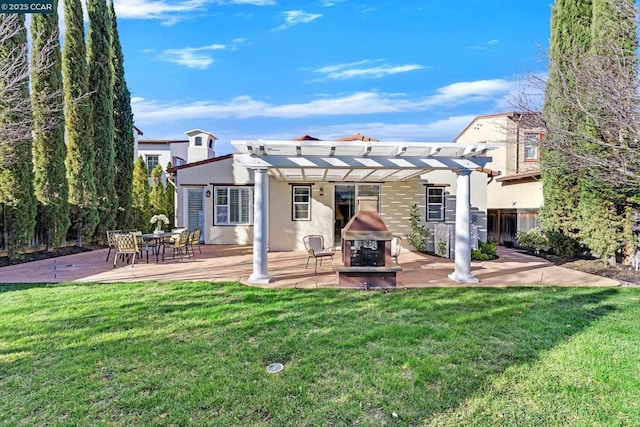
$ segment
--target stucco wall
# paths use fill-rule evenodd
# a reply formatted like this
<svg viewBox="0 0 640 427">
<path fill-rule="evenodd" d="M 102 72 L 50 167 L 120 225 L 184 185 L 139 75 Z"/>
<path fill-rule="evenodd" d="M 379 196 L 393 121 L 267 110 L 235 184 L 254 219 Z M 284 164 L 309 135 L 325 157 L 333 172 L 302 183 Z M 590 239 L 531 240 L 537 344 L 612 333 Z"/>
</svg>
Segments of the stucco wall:
<svg viewBox="0 0 640 427">
<path fill-rule="evenodd" d="M 187 214 L 186 196 L 188 188 L 201 188 L 205 193 L 208 189 L 212 195 L 204 200 L 204 217 L 205 221 L 204 232 L 204 243 L 209 244 L 252 244 L 253 238 L 253 226 L 248 225 L 226 226 L 214 225 L 214 197 L 213 190 L 215 185 L 253 185 L 253 173 L 230 158 L 222 160 L 178 170 L 177 175 L 177 193 L 176 201 L 178 208 L 176 214 L 178 226 L 186 223 L 185 219 Z"/>
<path fill-rule="evenodd" d="M 323 235 L 327 246 L 333 245 L 334 226 L 333 205 L 333 188 L 332 184 L 319 182 L 311 186 L 311 220 L 297 221 L 292 220 L 292 184 L 285 182 L 279 182 L 271 177 L 269 185 L 269 199 L 270 203 L 269 222 L 269 251 L 304 250 L 303 237 L 310 234 L 318 234 Z M 320 187 L 322 187 L 324 195 L 320 195 Z"/>
<path fill-rule="evenodd" d="M 488 185 L 487 204 L 492 209 L 538 209 L 543 203 L 542 181 L 523 182 L 515 184 L 509 184 L 502 182 L 496 182 L 495 180 Z"/>
<path fill-rule="evenodd" d="M 530 132 L 535 133 L 542 130 L 538 128 L 517 128 L 516 123 L 505 115 L 479 117 L 456 139 L 456 143 L 470 143 L 487 142 L 496 144 L 500 147 L 487 153 L 493 159 L 485 167 L 501 173 L 500 178 L 531 171 L 539 170 L 539 162 L 524 162 L 524 134 Z M 516 208 L 537 209 L 542 205 L 542 188 L 540 182 L 513 182 L 509 184 L 502 183 L 495 179 L 488 184 L 487 191 L 487 208 L 492 209 Z"/>
<path fill-rule="evenodd" d="M 171 150 L 169 144 L 155 144 L 139 143 L 138 150 L 136 159 L 141 155 L 146 164 L 146 155 L 157 155 L 159 159 L 159 164 L 165 169 L 167 165 L 171 160 Z"/>
<path fill-rule="evenodd" d="M 334 183 L 320 182 L 311 184 L 311 221 L 292 221 L 292 184 L 287 182 L 279 182 L 270 177 L 268 181 L 269 206 L 268 239 L 270 251 L 304 250 L 303 237 L 309 234 L 322 234 L 325 238 L 327 245 L 339 245 L 340 241 L 334 243 Z M 204 199 L 204 238 L 206 244 L 252 244 L 253 234 L 253 226 L 213 226 L 214 208 L 213 189 L 215 185 L 253 185 L 253 173 L 231 159 L 218 161 L 178 170 L 177 181 L 177 224 L 183 226 L 187 213 L 186 198 L 187 188 L 197 188 L 205 192 L 210 189 L 212 196 Z M 404 237 L 404 247 L 409 247 L 405 237 L 410 233 L 409 215 L 411 204 L 417 204 L 422 217 L 426 217 L 426 184 L 443 184 L 447 193 L 446 206 L 446 222 L 455 222 L 455 196 L 457 175 L 451 171 L 435 171 L 406 182 L 391 182 L 381 184 L 381 216 L 392 233 Z M 481 239 L 486 240 L 486 174 L 474 171 L 471 175 L 471 204 L 478 222 L 484 224 L 484 235 Z M 434 223 L 427 223 L 428 227 L 432 227 Z M 324 194 L 320 195 L 321 186 Z"/>
</svg>

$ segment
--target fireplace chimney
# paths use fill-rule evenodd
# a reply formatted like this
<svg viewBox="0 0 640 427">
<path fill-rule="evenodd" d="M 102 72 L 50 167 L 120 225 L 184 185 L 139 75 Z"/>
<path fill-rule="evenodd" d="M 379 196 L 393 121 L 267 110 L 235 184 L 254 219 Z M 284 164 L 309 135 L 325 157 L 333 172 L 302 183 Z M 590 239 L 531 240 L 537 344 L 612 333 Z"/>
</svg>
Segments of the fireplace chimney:
<svg viewBox="0 0 640 427">
<path fill-rule="evenodd" d="M 357 212 L 345 226 L 342 231 L 342 240 L 391 240 L 391 233 L 377 211 L 377 207 L 378 201 L 377 197 L 365 196 L 357 198 Z"/>
</svg>

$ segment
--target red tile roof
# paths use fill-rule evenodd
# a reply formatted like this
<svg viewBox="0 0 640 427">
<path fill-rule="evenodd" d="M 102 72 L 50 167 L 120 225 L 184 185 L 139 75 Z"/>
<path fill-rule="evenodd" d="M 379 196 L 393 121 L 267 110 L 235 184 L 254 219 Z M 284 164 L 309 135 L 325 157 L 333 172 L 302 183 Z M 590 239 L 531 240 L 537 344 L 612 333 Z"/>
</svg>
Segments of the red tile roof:
<svg viewBox="0 0 640 427">
<path fill-rule="evenodd" d="M 177 166 L 172 167 L 166 170 L 171 174 L 179 170 L 180 170 L 192 167 L 206 164 L 224 160 L 232 158 L 234 154 L 227 154 L 229 155 L 220 156 L 195 162 L 185 164 Z"/>
<path fill-rule="evenodd" d="M 338 141 L 356 141 L 375 142 L 379 142 L 379 140 L 377 139 L 365 136 L 359 133 L 355 133 L 352 135 L 348 136 L 337 139 L 335 140 Z"/>
</svg>

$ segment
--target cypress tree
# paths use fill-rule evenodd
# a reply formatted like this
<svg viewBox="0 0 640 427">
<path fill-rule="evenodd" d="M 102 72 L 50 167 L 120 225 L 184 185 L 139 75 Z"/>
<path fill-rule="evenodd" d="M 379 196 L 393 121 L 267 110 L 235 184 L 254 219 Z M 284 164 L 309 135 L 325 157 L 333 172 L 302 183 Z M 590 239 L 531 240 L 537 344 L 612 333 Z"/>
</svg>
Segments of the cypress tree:
<svg viewBox="0 0 640 427">
<path fill-rule="evenodd" d="M 34 184 L 40 220 L 44 226 L 47 249 L 58 246 L 66 240 L 66 234 L 70 225 L 68 197 L 68 184 L 65 165 L 66 149 L 64 138 L 64 124 L 61 59 L 58 26 L 57 1 L 55 1 L 53 14 L 33 14 L 31 27 L 32 39 L 32 49 L 31 68 L 32 72 L 31 85 L 32 89 L 31 96 L 34 120 L 34 130 L 33 151 L 35 170 Z M 49 67 L 38 66 L 44 63 Z"/>
<path fill-rule="evenodd" d="M 573 241 L 577 234 L 576 222 L 579 191 L 579 178 L 567 165 L 566 158 L 562 152 L 551 148 L 554 144 L 554 138 L 565 138 L 568 132 L 575 131 L 581 126 L 582 117 L 571 109 L 562 95 L 563 87 L 575 87 L 575 80 L 571 75 L 571 66 L 589 50 L 591 39 L 592 0 L 557 0 L 552 10 L 551 21 L 550 54 L 549 76 L 547 80 L 543 113 L 548 129 L 545 146 L 541 153 L 541 170 L 542 174 L 544 203 L 541 209 L 541 221 L 546 231 L 553 236 L 551 244 L 558 252 L 562 252 L 566 255 L 572 255 Z"/>
<path fill-rule="evenodd" d="M 149 197 L 150 208 L 153 214 L 163 214 L 167 215 L 167 203 L 165 187 L 162 180 L 163 172 L 162 166 L 158 163 L 151 172 L 151 189 Z"/>
<path fill-rule="evenodd" d="M 605 117 L 608 113 L 599 111 L 601 103 L 615 103 L 630 111 L 637 111 L 637 58 L 636 53 L 637 43 L 637 26 L 633 0 L 593 0 L 593 9 L 591 29 L 591 47 L 588 57 L 592 63 L 588 65 L 605 69 L 616 83 L 616 93 L 609 93 L 598 90 L 594 90 L 596 98 L 587 104 L 593 117 Z M 623 246 L 628 249 L 627 257 L 634 251 L 629 250 L 636 242 L 625 242 L 624 237 L 631 237 L 624 230 L 627 202 L 623 191 L 617 188 L 612 189 L 599 179 L 599 173 L 592 174 L 587 171 L 581 175 L 581 193 L 578 207 L 580 236 L 582 242 L 597 256 L 602 258 L 605 263 L 615 264 L 615 252 Z M 618 147 L 621 138 L 628 137 L 625 120 L 613 117 L 613 122 L 617 122 L 612 132 L 602 132 L 593 120 L 585 118 L 584 133 L 596 140 L 602 139 L 606 144 L 584 143 L 579 148 L 585 156 L 593 156 L 606 159 L 619 155 Z M 589 93 L 594 88 L 585 88 Z M 600 97 L 611 97 L 607 100 Z M 626 196 L 633 196 L 632 192 Z"/>
<path fill-rule="evenodd" d="M 64 0 L 64 12 L 66 28 L 63 52 L 63 77 L 66 133 L 67 141 L 67 152 L 66 163 L 69 186 L 69 200 L 72 226 L 75 232 L 78 246 L 83 246 L 83 241 L 91 238 L 98 222 L 97 207 L 97 197 L 94 176 L 94 168 L 95 156 L 93 144 L 93 127 L 91 123 L 91 105 L 88 98 L 88 67 L 87 69 L 82 6 L 80 0 Z"/>
<path fill-rule="evenodd" d="M 107 5 L 105 0 L 87 0 L 87 6 L 89 21 L 89 26 L 87 42 L 87 59 L 89 66 L 89 86 L 92 91 L 90 95 L 92 110 L 93 139 L 95 152 L 95 168 L 94 173 L 96 189 L 98 196 L 98 208 L 99 222 L 95 231 L 95 237 L 100 241 L 104 241 L 106 237 L 106 231 L 115 227 L 118 202 L 114 186 L 115 178 L 114 120 L 113 113 L 113 73 L 110 56 L 111 43 L 110 38 L 110 24 Z"/>
<path fill-rule="evenodd" d="M 144 231 L 151 231 L 150 217 L 151 218 L 149 198 L 149 178 L 146 163 L 140 155 L 134 164 L 132 187 L 132 218 L 133 226 L 139 230 Z"/>
<path fill-rule="evenodd" d="M 110 56 L 113 69 L 113 101 L 115 165 L 115 177 L 114 184 L 119 204 L 115 223 L 119 226 L 129 226 L 131 213 L 131 197 L 133 175 L 134 153 L 134 145 L 132 111 L 130 103 L 130 95 L 125 78 L 124 62 L 117 26 L 117 18 L 115 13 L 113 1 L 111 1 L 109 9 L 111 44 Z"/>
<path fill-rule="evenodd" d="M 4 14 L 0 15 L 0 87 L 0 203 L 4 204 L 3 211 L 6 237 L 10 258 L 15 257 L 28 246 L 34 234 L 36 211 L 36 204 L 33 188 L 33 172 L 32 137 L 28 130 L 33 121 L 29 94 L 29 77 L 27 51 L 27 34 L 23 14 Z"/>
</svg>

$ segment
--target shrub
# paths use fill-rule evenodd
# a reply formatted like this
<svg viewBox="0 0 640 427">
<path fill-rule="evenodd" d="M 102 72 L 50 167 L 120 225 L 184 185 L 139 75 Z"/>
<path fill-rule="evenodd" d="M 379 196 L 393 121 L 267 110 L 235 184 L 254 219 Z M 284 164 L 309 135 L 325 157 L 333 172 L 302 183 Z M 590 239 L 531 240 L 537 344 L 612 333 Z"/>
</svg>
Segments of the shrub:
<svg viewBox="0 0 640 427">
<path fill-rule="evenodd" d="M 538 228 L 534 228 L 528 231 L 521 231 L 517 232 L 516 237 L 517 242 L 521 247 L 532 251 L 538 254 L 542 252 L 550 252 L 551 246 L 548 235 Z"/>
<path fill-rule="evenodd" d="M 497 258 L 497 243 L 493 242 L 486 242 L 478 241 L 478 250 L 471 250 L 471 256 L 472 260 L 491 260 Z"/>
<path fill-rule="evenodd" d="M 410 209 L 410 221 L 411 231 L 407 238 L 408 243 L 412 245 L 417 251 L 422 252 L 426 252 L 426 240 L 430 233 L 425 224 L 422 223 L 422 219 L 419 213 L 417 205 L 413 204 Z"/>
</svg>

